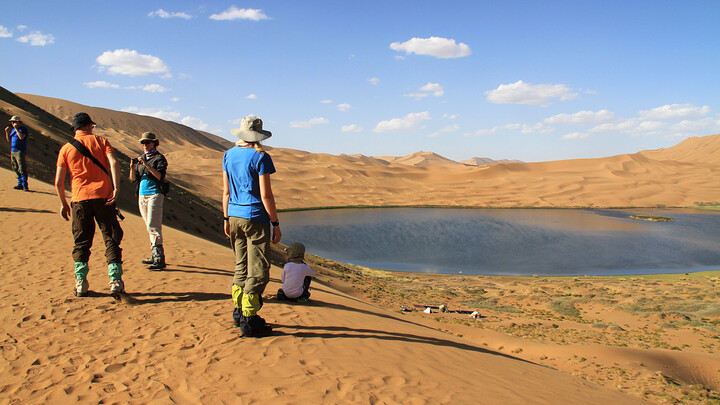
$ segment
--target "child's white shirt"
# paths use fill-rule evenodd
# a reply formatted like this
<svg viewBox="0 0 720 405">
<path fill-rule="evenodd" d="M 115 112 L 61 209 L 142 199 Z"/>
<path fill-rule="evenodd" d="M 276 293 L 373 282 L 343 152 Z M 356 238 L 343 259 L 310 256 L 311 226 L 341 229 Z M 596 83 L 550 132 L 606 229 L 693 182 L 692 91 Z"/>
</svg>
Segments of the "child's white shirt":
<svg viewBox="0 0 720 405">
<path fill-rule="evenodd" d="M 281 278 L 283 284 L 282 288 L 285 295 L 289 298 L 297 298 L 303 293 L 303 283 L 306 276 L 315 277 L 316 272 L 310 268 L 307 264 L 303 263 L 287 262 L 284 267 Z"/>
</svg>

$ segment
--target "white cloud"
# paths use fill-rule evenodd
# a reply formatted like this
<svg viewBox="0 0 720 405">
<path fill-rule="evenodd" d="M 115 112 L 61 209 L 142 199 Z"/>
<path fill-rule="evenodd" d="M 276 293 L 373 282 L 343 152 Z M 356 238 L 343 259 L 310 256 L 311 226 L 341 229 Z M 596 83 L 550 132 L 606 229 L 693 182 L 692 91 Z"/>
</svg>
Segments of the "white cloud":
<svg viewBox="0 0 720 405">
<path fill-rule="evenodd" d="M 250 94 L 245 97 L 247 99 L 253 99 L 253 100 L 258 98 L 258 96 L 254 94 Z"/>
<path fill-rule="evenodd" d="M 456 119 L 460 116 L 457 114 L 452 114 L 446 113 L 442 115 L 442 118 L 451 119 Z"/>
<path fill-rule="evenodd" d="M 582 111 L 572 114 L 558 114 L 550 117 L 544 120 L 545 124 L 578 125 L 594 125 L 611 122 L 615 120 L 615 115 L 613 112 L 606 110 L 601 110 L 596 112 L 590 111 Z"/>
<path fill-rule="evenodd" d="M 708 135 L 720 132 L 720 118 L 708 117 L 697 121 L 684 120 L 671 126 L 670 130 L 674 132 L 673 136 L 679 136 L 679 134 Z"/>
<path fill-rule="evenodd" d="M 107 69 L 110 74 L 120 74 L 134 76 L 142 76 L 152 74 L 163 74 L 170 77 L 168 68 L 161 59 L 151 55 L 143 55 L 134 50 L 124 49 L 118 49 L 114 51 L 106 51 L 95 60 L 101 65 L 100 70 Z"/>
<path fill-rule="evenodd" d="M 438 83 L 434 83 L 428 82 L 428 83 L 420 88 L 421 91 L 430 92 L 432 92 L 434 97 L 440 97 L 444 95 L 444 90 L 443 86 Z"/>
<path fill-rule="evenodd" d="M 434 97 L 439 97 L 444 95 L 444 88 L 438 83 L 429 82 L 421 87 L 419 92 L 417 92 L 406 94 L 403 96 L 415 98 L 416 100 L 420 100 L 430 95 L 431 92 Z"/>
<path fill-rule="evenodd" d="M 564 84 L 547 84 L 531 85 L 520 80 L 514 83 L 501 85 L 496 89 L 485 92 L 488 101 L 500 104 L 544 104 L 554 98 L 558 98 L 563 101 L 573 99 L 578 95 Z"/>
<path fill-rule="evenodd" d="M 430 94 L 426 93 L 414 92 L 416 93 L 412 93 L 404 94 L 404 96 L 413 98 L 417 100 L 420 100 L 428 96 Z"/>
<path fill-rule="evenodd" d="M 150 85 L 145 85 L 142 89 L 143 91 L 155 93 L 162 93 L 167 91 L 170 90 L 158 84 L 148 84 Z"/>
<path fill-rule="evenodd" d="M 44 34 L 39 31 L 33 31 L 28 34 L 17 38 L 16 40 L 23 43 L 28 43 L 32 46 L 43 46 L 53 44 L 55 40 L 54 36 L 51 34 Z"/>
<path fill-rule="evenodd" d="M 19 31 L 23 31 L 27 29 L 28 27 L 25 25 L 19 25 L 16 27 Z"/>
<path fill-rule="evenodd" d="M 632 132 L 638 125 L 638 119 L 620 119 L 615 122 L 602 124 L 590 129 L 590 132 L 595 133 L 621 132 L 628 133 Z"/>
<path fill-rule="evenodd" d="M 166 111 L 162 109 L 152 108 L 141 108 L 130 106 L 121 110 L 123 111 L 143 115 L 150 116 L 169 121 L 177 121 L 180 117 L 181 113 L 170 111 Z"/>
<path fill-rule="evenodd" d="M 158 9 L 147 14 L 150 17 L 155 17 L 155 16 L 166 19 L 173 18 L 180 18 L 188 20 L 192 18 L 189 14 L 182 12 L 168 12 L 162 9 Z"/>
<path fill-rule="evenodd" d="M 523 128 L 523 125 L 519 124 L 509 124 L 502 126 L 496 126 L 490 129 L 484 129 L 478 130 L 473 133 L 467 133 L 463 136 L 480 136 L 491 135 L 496 133 L 501 130 L 506 129 L 511 130 L 515 130 Z"/>
<path fill-rule="evenodd" d="M 371 83 L 373 85 L 377 85 L 379 83 L 380 79 L 376 77 L 371 78 L 366 80 Z"/>
<path fill-rule="evenodd" d="M 344 132 L 353 132 L 357 133 L 365 131 L 364 130 L 364 128 L 359 126 L 355 124 L 352 124 L 348 125 L 344 125 L 341 127 L 341 131 Z"/>
<path fill-rule="evenodd" d="M 661 121 L 648 120 L 644 121 L 637 118 L 632 118 L 628 119 L 623 119 L 612 123 L 602 124 L 590 129 L 590 133 L 609 133 L 616 132 L 625 133 L 637 136 L 662 135 L 668 124 Z"/>
<path fill-rule="evenodd" d="M 351 105 L 346 103 L 342 103 L 337 105 L 337 109 L 340 111 L 345 112 L 349 111 L 351 109 Z"/>
<path fill-rule="evenodd" d="M 330 121 L 325 118 L 321 117 L 316 117 L 306 121 L 292 121 L 290 124 L 291 127 L 296 128 L 310 128 L 316 125 L 328 124 Z"/>
<path fill-rule="evenodd" d="M 433 36 L 429 38 L 413 38 L 405 42 L 395 42 L 390 44 L 390 48 L 397 51 L 403 51 L 407 54 L 415 54 L 433 56 L 439 58 L 456 58 L 468 56 L 472 53 L 470 47 L 463 43 L 457 44 L 455 40 Z"/>
<path fill-rule="evenodd" d="M 415 113 L 411 113 L 401 118 L 396 118 L 379 122 L 373 132 L 405 132 L 420 129 L 420 125 L 425 121 L 430 120 L 429 112 L 425 111 L 426 112 Z"/>
<path fill-rule="evenodd" d="M 584 139 L 588 137 L 589 135 L 588 133 L 578 132 L 572 132 L 574 133 L 569 133 L 561 137 L 562 140 L 573 140 Z"/>
<path fill-rule="evenodd" d="M 172 97 L 170 100 L 174 102 L 179 102 L 181 99 L 178 97 Z"/>
<path fill-rule="evenodd" d="M 231 6 L 227 10 L 222 12 L 218 14 L 212 14 L 209 18 L 217 21 L 224 20 L 231 20 L 246 19 L 256 21 L 264 20 L 269 18 L 259 9 L 239 9 L 235 6 Z"/>
<path fill-rule="evenodd" d="M 666 105 L 649 110 L 645 110 L 639 111 L 639 116 L 644 119 L 651 120 L 661 120 L 684 119 L 700 118 L 712 112 L 709 106 L 700 107 L 690 104 L 674 104 L 670 105 Z"/>
<path fill-rule="evenodd" d="M 526 134 L 531 133 L 535 133 L 550 134 L 555 132 L 554 128 L 546 125 L 543 123 L 537 123 L 533 125 L 522 124 L 522 128 L 521 133 Z"/>
<path fill-rule="evenodd" d="M 428 137 L 435 138 L 433 137 L 438 137 L 444 133 L 456 132 L 460 130 L 460 126 L 457 124 L 452 124 L 454 125 L 447 126 L 441 129 L 440 130 L 430 134 Z"/>
<path fill-rule="evenodd" d="M 203 131 L 208 129 L 208 125 L 204 123 L 201 119 L 194 117 L 188 116 L 186 116 L 180 121 L 182 124 L 197 130 L 203 130 Z"/>
<path fill-rule="evenodd" d="M 120 86 L 116 84 L 111 83 L 104 81 L 95 81 L 91 82 L 87 82 L 83 84 L 89 88 L 119 88 Z"/>
<path fill-rule="evenodd" d="M 0 26 L 0 38 L 5 38 L 12 37 L 13 34 L 9 31 L 9 29 L 1 25 Z"/>
<path fill-rule="evenodd" d="M 324 100 L 321 100 L 320 103 L 327 104 L 333 103 L 332 102 L 332 100 L 328 99 Z"/>
</svg>

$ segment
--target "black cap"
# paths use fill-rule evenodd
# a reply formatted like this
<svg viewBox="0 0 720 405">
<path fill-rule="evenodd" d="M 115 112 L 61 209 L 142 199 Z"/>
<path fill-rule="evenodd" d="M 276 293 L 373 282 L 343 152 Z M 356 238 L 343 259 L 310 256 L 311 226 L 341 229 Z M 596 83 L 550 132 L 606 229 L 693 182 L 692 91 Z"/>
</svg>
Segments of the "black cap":
<svg viewBox="0 0 720 405">
<path fill-rule="evenodd" d="M 74 115 L 72 125 L 73 130 L 77 130 L 80 128 L 90 124 L 95 125 L 96 125 L 92 120 L 88 114 L 83 112 L 81 112 Z"/>
</svg>

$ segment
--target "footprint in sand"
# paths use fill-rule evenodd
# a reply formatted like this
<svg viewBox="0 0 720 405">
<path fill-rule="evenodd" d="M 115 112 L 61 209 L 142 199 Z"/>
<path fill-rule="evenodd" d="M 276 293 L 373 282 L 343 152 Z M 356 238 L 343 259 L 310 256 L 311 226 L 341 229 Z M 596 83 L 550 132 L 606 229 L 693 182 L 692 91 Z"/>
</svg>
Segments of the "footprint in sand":
<svg viewBox="0 0 720 405">
<path fill-rule="evenodd" d="M 109 365 L 105 368 L 105 372 L 112 373 L 116 372 L 122 369 L 125 365 L 125 363 L 117 363 Z"/>
</svg>

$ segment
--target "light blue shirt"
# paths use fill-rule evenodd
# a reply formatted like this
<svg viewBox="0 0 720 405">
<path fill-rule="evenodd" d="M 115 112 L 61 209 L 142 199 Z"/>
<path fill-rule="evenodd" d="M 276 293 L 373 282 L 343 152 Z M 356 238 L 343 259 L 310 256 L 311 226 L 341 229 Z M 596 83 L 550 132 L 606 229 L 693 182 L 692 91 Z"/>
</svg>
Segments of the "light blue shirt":
<svg viewBox="0 0 720 405">
<path fill-rule="evenodd" d="M 271 220 L 263 205 L 260 195 L 259 176 L 276 172 L 271 156 L 266 153 L 259 153 L 252 148 L 240 147 L 236 146 L 225 152 L 223 160 L 223 170 L 227 173 L 230 195 L 228 207 L 228 215 L 247 219 L 251 221 L 269 225 Z"/>
</svg>

